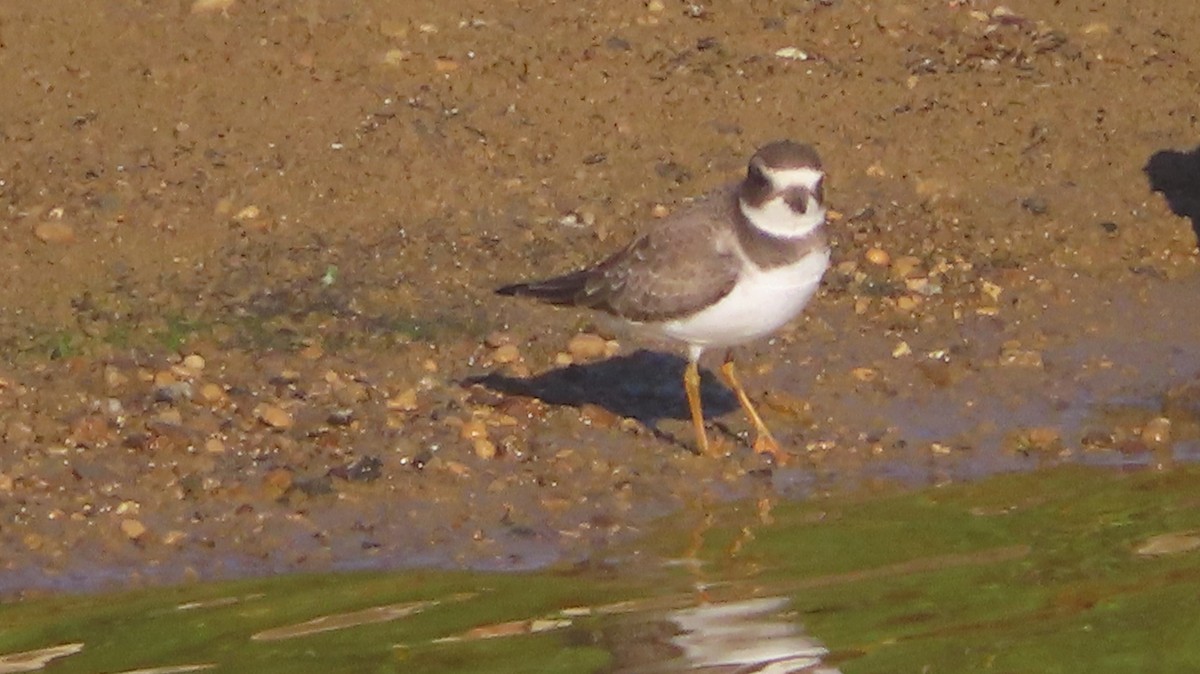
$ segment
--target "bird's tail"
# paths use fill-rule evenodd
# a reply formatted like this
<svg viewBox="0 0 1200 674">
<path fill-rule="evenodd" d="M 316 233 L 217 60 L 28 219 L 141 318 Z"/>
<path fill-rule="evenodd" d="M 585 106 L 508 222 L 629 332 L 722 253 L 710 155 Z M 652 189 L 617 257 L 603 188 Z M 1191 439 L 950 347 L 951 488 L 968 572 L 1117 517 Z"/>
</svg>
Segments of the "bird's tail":
<svg viewBox="0 0 1200 674">
<path fill-rule="evenodd" d="M 554 305 L 573 305 L 578 303 L 580 298 L 585 296 L 585 290 L 589 277 L 588 270 L 582 270 L 552 278 L 525 283 L 520 283 L 503 286 L 495 290 L 496 295 L 530 297 Z"/>
</svg>

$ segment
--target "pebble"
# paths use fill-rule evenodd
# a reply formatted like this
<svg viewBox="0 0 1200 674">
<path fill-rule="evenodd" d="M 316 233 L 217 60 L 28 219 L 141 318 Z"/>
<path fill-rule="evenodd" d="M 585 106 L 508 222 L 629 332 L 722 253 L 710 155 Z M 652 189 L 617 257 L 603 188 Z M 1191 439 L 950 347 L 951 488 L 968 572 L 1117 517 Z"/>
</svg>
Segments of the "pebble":
<svg viewBox="0 0 1200 674">
<path fill-rule="evenodd" d="M 988 297 L 993 301 L 998 301 L 1000 296 L 1003 292 L 1003 287 L 986 280 L 981 283 L 980 289 L 982 294 Z"/>
<path fill-rule="evenodd" d="M 1019 348 L 1019 343 L 1016 345 L 1006 345 L 1002 348 L 999 359 L 999 363 L 1006 366 L 1035 368 L 1040 369 L 1044 367 L 1044 363 L 1041 351 L 1023 349 Z"/>
<path fill-rule="evenodd" d="M 120 523 L 120 528 L 123 534 L 132 540 L 138 540 L 147 533 L 147 528 L 143 523 L 136 519 L 130 518 L 125 518 Z"/>
<path fill-rule="evenodd" d="M 500 331 L 493 331 L 486 336 L 484 340 L 485 345 L 492 349 L 496 349 L 502 346 L 513 344 L 515 341 L 511 333 Z"/>
<path fill-rule="evenodd" d="M 1154 557 L 1189 552 L 1200 549 L 1200 533 L 1193 531 L 1175 532 L 1155 536 L 1148 539 L 1136 548 L 1136 555 Z"/>
<path fill-rule="evenodd" d="M 907 255 L 898 257 L 892 264 L 891 270 L 894 277 L 900 279 L 906 279 L 915 271 L 920 267 L 921 263 L 920 259 L 914 256 Z"/>
<path fill-rule="evenodd" d="M 257 219 L 261 214 L 261 209 L 255 205 L 248 205 L 239 210 L 233 217 L 234 220 L 241 222 L 245 222 Z"/>
<path fill-rule="evenodd" d="M 277 498 L 283 496 L 291 487 L 293 483 L 293 475 L 291 470 L 284 468 L 276 468 L 267 472 L 263 479 L 263 487 L 267 491 L 271 498 Z"/>
<path fill-rule="evenodd" d="M 602 428 L 612 428 L 619 425 L 621 418 L 617 415 L 605 408 L 595 404 L 589 403 L 584 403 L 580 409 L 580 415 L 583 420 L 590 425 Z"/>
<path fill-rule="evenodd" d="M 1143 428 L 1140 434 L 1140 440 L 1151 447 L 1160 448 L 1168 446 L 1171 442 L 1171 420 L 1165 417 L 1157 417 L 1148 422 Z"/>
<path fill-rule="evenodd" d="M 862 382 L 871 382 L 877 380 L 880 372 L 872 368 L 864 367 L 859 367 L 851 370 L 851 376 L 855 379 Z"/>
<path fill-rule="evenodd" d="M 411 412 L 418 408 L 417 392 L 415 388 L 410 388 L 393 397 L 387 401 L 387 408 L 392 411 L 402 411 Z"/>
<path fill-rule="evenodd" d="M 878 266 L 887 266 L 890 262 L 890 255 L 882 249 L 877 247 L 871 247 L 866 251 L 865 256 L 866 260 L 871 263 Z"/>
<path fill-rule="evenodd" d="M 76 238 L 74 229 L 69 224 L 58 221 L 49 221 L 37 224 L 34 230 L 35 236 L 44 243 L 51 244 L 66 244 L 74 242 Z"/>
<path fill-rule="evenodd" d="M 106 386 L 110 389 L 117 389 L 128 383 L 129 377 L 122 372 L 115 366 L 109 365 L 104 368 L 104 377 Z"/>
<path fill-rule="evenodd" d="M 460 435 L 463 439 L 474 440 L 481 438 L 487 439 L 488 434 L 487 427 L 483 420 L 479 419 L 472 419 L 463 423 L 460 429 Z"/>
<path fill-rule="evenodd" d="M 567 345 L 567 351 L 575 361 L 587 361 L 594 360 L 604 357 L 608 351 L 608 344 L 606 340 L 598 335 L 587 333 L 580 333 L 571 338 Z"/>
<path fill-rule="evenodd" d="M 481 459 L 488 460 L 494 459 L 499 454 L 496 445 L 488 438 L 482 437 L 474 439 L 473 444 L 473 449 L 476 456 Z"/>
<path fill-rule="evenodd" d="M 1055 453 L 1062 449 L 1061 435 L 1058 429 L 1051 427 L 1035 427 L 1013 434 L 1008 441 L 1009 450 L 1023 453 Z"/>
<path fill-rule="evenodd" d="M 495 349 L 492 358 L 495 363 L 502 364 L 506 364 L 514 362 L 520 359 L 520 352 L 516 345 L 512 344 L 504 344 Z"/>
<path fill-rule="evenodd" d="M 210 13 L 219 11 L 224 12 L 234 5 L 235 0 L 194 0 L 191 6 L 191 13 L 198 14 Z"/>
<path fill-rule="evenodd" d="M 255 411 L 257 418 L 265 424 L 277 430 L 285 430 L 289 428 L 294 424 L 294 420 L 292 416 L 289 412 L 278 406 L 273 404 L 262 404 L 257 407 Z"/>
<path fill-rule="evenodd" d="M 219 402 L 225 399 L 226 395 L 225 391 L 220 385 L 210 382 L 202 385 L 200 389 L 200 398 L 208 403 L 214 403 Z"/>
<path fill-rule="evenodd" d="M 198 354 L 190 354 L 184 358 L 182 363 L 185 368 L 192 371 L 197 372 L 201 371 L 205 368 L 206 362 L 204 358 Z"/>
<path fill-rule="evenodd" d="M 1048 211 L 1048 204 L 1045 199 L 1037 196 L 1032 196 L 1024 199 L 1020 202 L 1022 207 L 1031 214 L 1036 215 L 1045 215 Z"/>
</svg>

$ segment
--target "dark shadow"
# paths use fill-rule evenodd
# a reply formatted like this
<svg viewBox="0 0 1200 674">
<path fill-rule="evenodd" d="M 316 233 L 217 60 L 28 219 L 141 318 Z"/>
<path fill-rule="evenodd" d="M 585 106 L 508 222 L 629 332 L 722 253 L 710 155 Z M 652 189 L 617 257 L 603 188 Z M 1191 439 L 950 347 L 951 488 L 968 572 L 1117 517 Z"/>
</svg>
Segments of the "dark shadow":
<svg viewBox="0 0 1200 674">
<path fill-rule="evenodd" d="M 464 383 L 468 385 L 478 384 L 502 394 L 531 397 L 550 404 L 578 407 L 587 404 L 597 405 L 619 416 L 634 418 L 653 429 L 661 419 L 689 420 L 690 416 L 683 386 L 683 374 L 688 362 L 680 356 L 639 349 L 636 353 L 587 364 L 567 366 L 524 379 L 494 373 L 467 379 Z M 711 372 L 701 371 L 701 393 L 705 418 L 709 420 L 738 408 L 735 396 Z"/>
<path fill-rule="evenodd" d="M 1166 199 L 1169 207 L 1176 215 L 1189 218 L 1194 232 L 1200 243 L 1200 146 L 1188 152 L 1165 150 L 1159 151 L 1152 155 L 1143 170 L 1147 175 L 1152 191 L 1162 193 Z"/>
</svg>

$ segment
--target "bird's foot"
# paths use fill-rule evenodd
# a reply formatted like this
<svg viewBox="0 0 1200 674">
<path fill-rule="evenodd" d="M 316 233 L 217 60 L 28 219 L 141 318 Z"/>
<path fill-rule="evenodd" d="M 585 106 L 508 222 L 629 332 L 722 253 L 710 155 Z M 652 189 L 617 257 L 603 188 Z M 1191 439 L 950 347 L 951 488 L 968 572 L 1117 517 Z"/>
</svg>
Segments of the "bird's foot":
<svg viewBox="0 0 1200 674">
<path fill-rule="evenodd" d="M 757 453 L 770 455 L 777 466 L 782 466 L 787 464 L 791 460 L 790 456 L 768 432 L 759 432 L 752 445 L 753 450 Z"/>
<path fill-rule="evenodd" d="M 717 435 L 713 437 L 709 437 L 706 433 L 703 441 L 698 443 L 699 455 L 719 459 L 727 458 L 732 452 L 733 448 L 733 443 L 729 440 L 721 435 Z"/>
</svg>

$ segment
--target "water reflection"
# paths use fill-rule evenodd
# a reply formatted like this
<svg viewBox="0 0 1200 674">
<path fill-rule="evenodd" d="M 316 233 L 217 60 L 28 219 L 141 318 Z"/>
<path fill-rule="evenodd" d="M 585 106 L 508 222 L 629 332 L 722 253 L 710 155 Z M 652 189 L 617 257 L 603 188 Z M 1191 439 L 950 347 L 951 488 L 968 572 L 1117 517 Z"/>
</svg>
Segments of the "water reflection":
<svg viewBox="0 0 1200 674">
<path fill-rule="evenodd" d="M 779 597 L 707 604 L 670 611 L 662 615 L 626 621 L 606 635 L 607 645 L 613 649 L 617 664 L 613 671 L 619 674 L 646 674 L 682 672 L 789 674 L 836 674 L 839 670 L 823 665 L 822 660 L 829 651 L 801 632 L 798 625 L 784 614 L 789 600 Z"/>
</svg>

